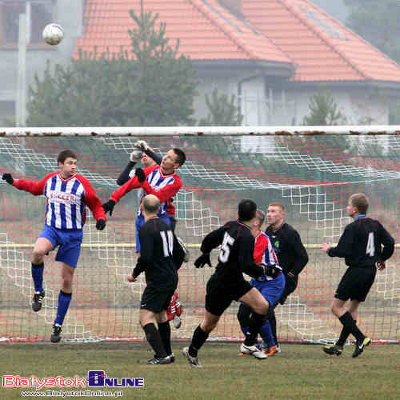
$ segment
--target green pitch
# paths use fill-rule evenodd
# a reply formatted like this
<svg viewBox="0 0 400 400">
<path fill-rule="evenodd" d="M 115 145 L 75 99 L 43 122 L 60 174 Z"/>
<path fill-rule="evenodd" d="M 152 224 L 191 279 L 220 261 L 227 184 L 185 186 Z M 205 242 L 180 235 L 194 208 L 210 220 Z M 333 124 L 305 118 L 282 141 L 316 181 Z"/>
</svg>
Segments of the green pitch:
<svg viewBox="0 0 400 400">
<path fill-rule="evenodd" d="M 347 346 L 341 357 L 324 355 L 319 345 L 282 345 L 282 353 L 261 362 L 249 356 L 243 357 L 237 356 L 239 344 L 207 343 L 199 355 L 204 369 L 191 369 L 179 350 L 185 345 L 176 341 L 173 345 L 176 358 L 175 364 L 162 366 L 147 366 L 146 361 L 153 356 L 143 343 L 123 343 L 100 343 L 88 344 L 64 343 L 55 345 L 48 343 L 24 344 L 11 344 L 5 343 L 0 345 L 0 375 L 18 375 L 22 377 L 29 377 L 33 375 L 39 378 L 60 376 L 64 377 L 87 377 L 88 370 L 105 370 L 108 377 L 120 378 L 127 377 L 144 377 L 145 389 L 127 388 L 110 389 L 98 388 L 102 390 L 122 391 L 123 399 L 172 399 L 176 400 L 255 399 L 306 399 L 364 399 L 398 399 L 400 391 L 399 369 L 400 345 L 372 345 L 357 359 L 351 359 L 352 346 Z M 22 399 L 21 392 L 28 389 L 12 389 L 0 387 L 0 399 Z M 76 388 L 52 388 L 52 390 L 80 390 Z"/>
</svg>

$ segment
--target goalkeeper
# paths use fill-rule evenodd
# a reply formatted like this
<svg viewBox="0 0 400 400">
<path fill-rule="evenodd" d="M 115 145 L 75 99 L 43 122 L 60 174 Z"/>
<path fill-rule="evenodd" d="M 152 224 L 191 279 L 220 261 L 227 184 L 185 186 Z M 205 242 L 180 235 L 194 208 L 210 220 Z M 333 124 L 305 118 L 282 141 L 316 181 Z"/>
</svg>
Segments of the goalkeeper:
<svg viewBox="0 0 400 400">
<path fill-rule="evenodd" d="M 90 208 L 96 220 L 96 227 L 99 231 L 106 227 L 106 217 L 99 198 L 88 180 L 82 176 L 76 173 L 77 163 L 77 157 L 73 151 L 69 150 L 60 151 L 57 159 L 59 171 L 48 174 L 41 181 L 14 180 L 10 173 L 4 173 L 2 179 L 19 190 L 23 190 L 35 195 L 44 195 L 47 199 L 45 219 L 45 225 L 36 242 L 33 250 L 31 271 L 35 290 L 32 302 L 32 309 L 36 312 L 40 311 L 45 293 L 43 286 L 44 256 L 59 246 L 55 260 L 62 263 L 61 275 L 62 279 L 62 287 L 59 294 L 58 301 L 57 314 L 53 324 L 53 331 L 50 340 L 55 343 L 61 340 L 61 328 L 71 300 L 73 278 L 80 253 L 83 233 L 83 227 L 86 217 L 86 205 Z"/>
<path fill-rule="evenodd" d="M 117 179 L 117 184 L 121 186 L 128 182 L 130 179 L 135 177 L 136 170 L 134 168 L 140 160 L 145 168 L 161 165 L 163 159 L 159 154 L 155 153 L 153 149 L 148 146 L 147 142 L 143 140 L 139 140 L 134 144 L 135 150 L 132 151 L 130 155 L 130 160 L 125 168 L 121 173 Z M 175 208 L 171 202 L 167 206 L 166 213 L 169 219 L 169 223 L 173 231 L 175 231 L 176 224 L 175 213 Z M 181 238 L 177 237 L 178 240 L 185 253 L 184 263 L 189 261 L 189 252 L 185 244 Z M 173 324 L 176 329 L 180 328 L 182 322 L 180 317 L 181 313 L 174 315 Z M 136 231 L 138 232 L 142 223 L 141 219 L 139 217 L 136 222 Z M 139 203 L 144 195 L 143 188 L 139 192 Z M 137 252 L 139 253 L 140 246 L 138 233 L 136 237 L 137 239 Z M 173 299 L 172 297 L 170 306 L 172 310 L 174 308 Z M 178 297 L 177 293 L 174 294 Z M 139 215 L 140 217 L 140 210 Z"/>
</svg>

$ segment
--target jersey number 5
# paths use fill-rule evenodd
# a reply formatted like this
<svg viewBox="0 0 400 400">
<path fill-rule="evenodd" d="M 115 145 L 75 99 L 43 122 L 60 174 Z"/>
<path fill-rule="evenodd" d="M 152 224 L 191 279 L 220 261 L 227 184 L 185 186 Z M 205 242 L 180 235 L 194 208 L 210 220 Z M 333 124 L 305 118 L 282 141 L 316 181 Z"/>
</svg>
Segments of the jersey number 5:
<svg viewBox="0 0 400 400">
<path fill-rule="evenodd" d="M 225 233 L 223 240 L 223 242 L 221 246 L 221 250 L 219 256 L 219 261 L 223 263 L 226 263 L 229 257 L 230 251 L 230 247 L 228 246 L 232 246 L 235 240 L 235 239 L 231 237 L 228 233 Z"/>
<path fill-rule="evenodd" d="M 370 257 L 374 257 L 375 251 L 374 237 L 374 233 L 372 232 L 370 232 L 368 238 L 368 240 L 366 250 L 366 254 L 370 256 Z"/>
<path fill-rule="evenodd" d="M 172 255 L 173 251 L 173 235 L 172 231 L 168 230 L 167 232 L 164 231 L 160 231 L 160 234 L 162 239 L 163 245 L 163 249 L 164 257 L 168 257 Z"/>
</svg>

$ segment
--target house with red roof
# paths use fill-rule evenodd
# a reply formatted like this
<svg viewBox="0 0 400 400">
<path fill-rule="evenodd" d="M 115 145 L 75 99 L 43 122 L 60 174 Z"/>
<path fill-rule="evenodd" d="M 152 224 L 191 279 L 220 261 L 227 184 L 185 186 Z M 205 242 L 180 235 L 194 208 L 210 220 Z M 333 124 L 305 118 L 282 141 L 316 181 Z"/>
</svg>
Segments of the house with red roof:
<svg viewBox="0 0 400 400">
<path fill-rule="evenodd" d="M 400 66 L 324 11 L 308 0 L 70 0 L 68 5 L 75 5 L 76 21 L 82 21 L 82 26 L 76 26 L 78 33 L 72 35 L 53 51 L 52 57 L 71 55 L 77 57 L 80 50 L 100 53 L 107 51 L 118 54 L 121 48 L 130 50 L 130 38 L 127 29 L 132 29 L 133 21 L 129 14 L 130 9 L 140 13 L 141 6 L 159 16 L 159 22 L 166 23 L 166 34 L 173 45 L 178 39 L 180 43 L 179 52 L 191 58 L 198 73 L 198 96 L 195 101 L 196 118 L 206 117 L 205 94 L 209 94 L 216 88 L 229 95 L 234 94 L 244 118 L 243 125 L 286 125 L 301 124 L 308 111 L 309 99 L 314 92 L 328 89 L 346 118 L 342 123 L 353 124 L 388 124 L 388 105 L 392 98 L 400 96 Z M 57 0 L 57 6 L 63 3 L 65 10 L 67 0 Z M 72 19 L 68 18 L 62 23 L 71 24 Z M 0 103 L 3 96 L 0 80 Z"/>
</svg>

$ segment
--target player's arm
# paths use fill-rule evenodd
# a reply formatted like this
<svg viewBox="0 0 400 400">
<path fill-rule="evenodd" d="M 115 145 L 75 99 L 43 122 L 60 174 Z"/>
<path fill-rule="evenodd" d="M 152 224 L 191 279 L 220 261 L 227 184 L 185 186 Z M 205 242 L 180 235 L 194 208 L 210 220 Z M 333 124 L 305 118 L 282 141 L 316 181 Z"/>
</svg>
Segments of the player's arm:
<svg viewBox="0 0 400 400">
<path fill-rule="evenodd" d="M 141 247 L 140 258 L 139 258 L 136 266 L 133 271 L 133 277 L 135 278 L 141 274 L 146 268 L 150 267 L 151 268 L 154 251 L 154 247 L 152 233 L 148 228 L 150 227 L 143 225 L 139 231 L 139 236 Z"/>
<path fill-rule="evenodd" d="M 265 267 L 256 264 L 254 260 L 254 240 L 251 238 L 241 238 L 239 245 L 239 264 L 241 268 L 241 272 L 242 272 L 252 277 L 257 278 L 261 276 L 266 274 L 266 270 Z"/>
<path fill-rule="evenodd" d="M 177 238 L 175 234 L 173 234 L 173 252 L 172 257 L 177 270 L 181 267 L 184 261 L 185 255 L 185 253 Z"/>
<path fill-rule="evenodd" d="M 117 180 L 117 184 L 120 186 L 124 184 L 130 180 L 133 176 L 132 171 L 137 162 L 141 159 L 142 155 L 142 151 L 140 149 L 136 148 L 131 152 L 130 156 L 130 160 L 125 168 L 118 177 Z"/>
<path fill-rule="evenodd" d="M 384 262 L 392 256 L 394 252 L 394 248 L 395 242 L 393 238 L 381 224 L 380 225 L 379 233 L 380 239 L 381 244 L 382 242 L 383 248 L 381 254 L 380 260 L 378 261 L 382 261 Z"/>
<path fill-rule="evenodd" d="M 147 194 L 152 194 L 158 197 L 161 203 L 162 203 L 170 199 L 170 198 L 175 196 L 182 186 L 182 182 L 180 178 L 181 177 L 175 176 L 175 179 L 173 183 L 169 184 L 157 191 L 152 188 L 147 180 L 146 180 L 142 183 L 142 187 L 146 193 Z"/>
<path fill-rule="evenodd" d="M 119 202 L 120 199 L 132 190 L 135 189 L 142 187 L 142 183 L 140 182 L 139 181 L 138 176 L 135 175 L 128 181 L 119 188 L 113 192 L 110 198 L 110 200 L 114 202 L 114 205 Z M 146 177 L 158 166 L 152 166 L 140 170 L 144 172 L 145 177 Z"/>
<path fill-rule="evenodd" d="M 353 228 L 352 230 L 349 224 L 345 229 L 336 247 L 331 247 L 328 249 L 327 254 L 331 257 L 337 257 L 344 258 L 348 256 L 351 256 L 354 241 L 354 237 Z"/>
<path fill-rule="evenodd" d="M 129 161 L 129 162 L 125 168 L 118 177 L 116 182 L 117 182 L 118 185 L 121 186 L 127 182 L 132 178 L 131 173 L 133 169 L 136 164 L 136 162 Z"/>
<path fill-rule="evenodd" d="M 147 142 L 143 140 L 138 140 L 134 145 L 136 148 L 143 152 L 152 159 L 159 165 L 161 164 L 162 160 L 162 156 L 154 152 L 151 147 L 148 146 Z"/>
<path fill-rule="evenodd" d="M 226 231 L 229 225 L 224 226 L 219 228 L 211 232 L 203 239 L 202 244 L 200 249 L 202 254 L 196 259 L 194 263 L 196 268 L 203 268 L 207 263 L 211 268 L 210 252 L 215 248 L 222 244 L 223 239 Z"/>
<path fill-rule="evenodd" d="M 301 240 L 300 236 L 298 232 L 294 230 L 292 235 L 290 236 L 289 247 L 292 250 L 294 262 L 292 267 L 288 274 L 293 274 L 293 276 L 298 275 L 304 268 L 308 262 L 309 258 L 306 250 Z"/>
<path fill-rule="evenodd" d="M 77 177 L 82 184 L 84 188 L 85 192 L 85 201 L 87 205 L 91 211 L 96 221 L 96 228 L 99 230 L 103 230 L 106 225 L 106 216 L 100 200 L 90 182 L 84 176 L 78 175 Z"/>
<path fill-rule="evenodd" d="M 13 186 L 20 190 L 26 191 L 36 196 L 38 195 L 42 195 L 44 194 L 44 190 L 47 180 L 51 177 L 57 174 L 59 172 L 54 172 L 45 176 L 42 180 L 38 181 L 18 180 L 12 178 L 11 174 L 8 174 L 11 178 L 11 180 L 5 179 L 4 177 L 6 174 L 3 174 L 3 178 L 5 180 Z"/>
</svg>

